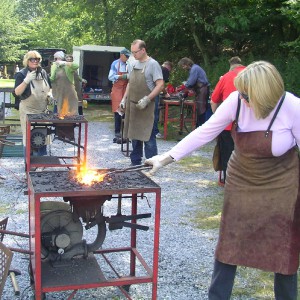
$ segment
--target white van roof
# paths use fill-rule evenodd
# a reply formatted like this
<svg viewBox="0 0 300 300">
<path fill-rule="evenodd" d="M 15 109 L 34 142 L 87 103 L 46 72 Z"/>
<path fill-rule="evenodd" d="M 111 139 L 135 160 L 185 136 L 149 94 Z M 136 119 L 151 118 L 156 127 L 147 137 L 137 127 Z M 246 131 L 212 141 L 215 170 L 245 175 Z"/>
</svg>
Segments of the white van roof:
<svg viewBox="0 0 300 300">
<path fill-rule="evenodd" d="M 80 46 L 73 46 L 73 51 L 79 50 L 86 51 L 90 51 L 107 52 L 120 52 L 125 47 L 114 46 L 110 46 L 92 45 L 84 45 Z"/>
</svg>

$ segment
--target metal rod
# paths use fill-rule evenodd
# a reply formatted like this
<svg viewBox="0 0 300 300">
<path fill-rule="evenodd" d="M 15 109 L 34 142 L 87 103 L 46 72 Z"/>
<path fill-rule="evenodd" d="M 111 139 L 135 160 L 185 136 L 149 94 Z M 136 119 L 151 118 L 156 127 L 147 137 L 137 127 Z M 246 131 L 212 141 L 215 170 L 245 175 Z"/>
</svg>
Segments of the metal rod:
<svg viewBox="0 0 300 300">
<path fill-rule="evenodd" d="M 122 169 L 116 169 L 112 171 L 107 172 L 106 175 L 117 173 L 130 172 L 143 170 L 147 170 L 152 168 L 152 166 L 143 164 L 142 165 L 138 165 Z"/>
</svg>

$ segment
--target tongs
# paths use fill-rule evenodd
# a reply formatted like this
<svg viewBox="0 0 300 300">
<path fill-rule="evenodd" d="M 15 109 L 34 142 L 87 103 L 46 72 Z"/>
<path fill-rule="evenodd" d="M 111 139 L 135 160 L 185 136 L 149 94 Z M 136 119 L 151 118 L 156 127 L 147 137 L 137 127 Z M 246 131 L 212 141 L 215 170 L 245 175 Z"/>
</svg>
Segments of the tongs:
<svg viewBox="0 0 300 300">
<path fill-rule="evenodd" d="M 118 173 L 131 172 L 143 170 L 147 170 L 152 168 L 152 166 L 151 165 L 141 164 L 142 165 L 137 165 L 126 168 L 120 169 L 116 169 L 112 171 L 107 172 L 105 175 L 108 175 Z"/>
</svg>

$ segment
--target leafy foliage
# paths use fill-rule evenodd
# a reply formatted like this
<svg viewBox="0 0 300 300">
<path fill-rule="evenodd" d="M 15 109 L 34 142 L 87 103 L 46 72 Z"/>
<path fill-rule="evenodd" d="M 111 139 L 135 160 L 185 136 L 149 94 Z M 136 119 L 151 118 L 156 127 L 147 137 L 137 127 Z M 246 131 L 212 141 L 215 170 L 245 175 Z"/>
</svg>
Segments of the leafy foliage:
<svg viewBox="0 0 300 300">
<path fill-rule="evenodd" d="M 0 61 L 5 63 L 17 61 L 20 53 L 20 49 L 22 32 L 22 27 L 19 26 L 19 22 L 20 22 L 18 17 L 15 13 L 15 2 L 7 0 L 0 0 L 0 16 L 1 20 L 0 27 Z"/>
<path fill-rule="evenodd" d="M 31 48 L 46 47 L 64 48 L 71 53 L 73 45 L 93 44 L 123 46 L 130 48 L 130 44 L 135 38 L 140 38 L 146 41 L 149 54 L 159 61 L 170 60 L 175 63 L 181 58 L 185 56 L 189 57 L 205 69 L 211 83 L 215 85 L 218 79 L 228 68 L 228 60 L 231 56 L 238 55 L 243 59 L 244 64 L 261 59 L 277 62 L 284 76 L 293 90 L 297 89 L 295 80 L 291 80 L 286 72 L 291 68 L 296 69 L 295 65 L 288 65 L 293 62 L 292 56 L 300 53 L 300 19 L 299 14 L 300 2 L 293 0 L 221 0 L 217 1 L 207 0 L 172 0 L 160 1 L 156 0 L 140 2 L 136 0 L 129 0 L 125 2 L 120 0 L 84 0 L 80 1 L 70 0 L 11 0 L 0 0 L 1 7 L 0 12 L 3 21 L 0 25 L 0 61 L 14 60 L 27 50 Z M 183 82 L 185 74 L 175 70 L 172 79 L 176 82 Z"/>
</svg>

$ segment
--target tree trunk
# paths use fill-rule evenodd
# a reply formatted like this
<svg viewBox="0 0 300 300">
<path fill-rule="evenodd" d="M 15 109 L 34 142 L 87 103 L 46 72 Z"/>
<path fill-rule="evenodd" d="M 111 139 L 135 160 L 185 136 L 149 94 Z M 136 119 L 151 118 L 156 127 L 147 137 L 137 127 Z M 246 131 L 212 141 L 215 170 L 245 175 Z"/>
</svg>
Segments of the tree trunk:
<svg viewBox="0 0 300 300">
<path fill-rule="evenodd" d="M 195 43 L 196 45 L 203 57 L 204 63 L 204 69 L 205 69 L 209 67 L 209 58 L 207 53 L 206 48 L 204 44 L 199 38 L 196 33 L 195 27 L 193 23 L 191 27 L 191 28 L 193 39 L 194 37 Z"/>
</svg>

